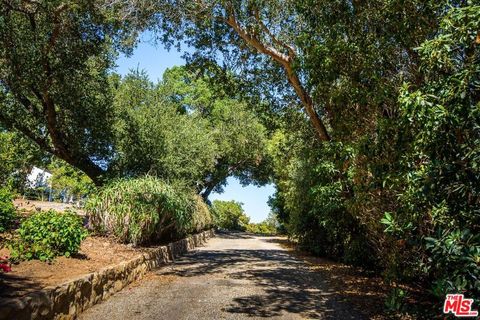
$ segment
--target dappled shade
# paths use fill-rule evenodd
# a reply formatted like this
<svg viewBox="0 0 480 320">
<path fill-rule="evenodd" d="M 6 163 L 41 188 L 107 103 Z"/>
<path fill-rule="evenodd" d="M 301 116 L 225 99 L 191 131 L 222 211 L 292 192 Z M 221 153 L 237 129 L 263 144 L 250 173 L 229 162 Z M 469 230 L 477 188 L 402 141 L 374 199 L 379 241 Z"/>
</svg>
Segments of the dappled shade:
<svg viewBox="0 0 480 320">
<path fill-rule="evenodd" d="M 261 288 L 262 293 L 242 296 L 234 298 L 229 304 L 224 306 L 223 311 L 228 313 L 258 317 L 269 317 L 280 316 L 285 312 L 301 315 L 308 318 L 337 319 L 361 319 L 370 316 L 365 313 L 373 310 L 356 310 L 348 301 L 353 298 L 381 302 L 381 293 L 377 297 L 370 295 L 366 296 L 360 291 L 353 294 L 348 285 L 344 287 L 345 291 L 338 291 L 328 282 L 332 274 L 316 271 L 307 264 L 291 255 L 285 250 L 266 249 L 262 250 L 229 249 L 227 250 L 203 250 L 190 253 L 176 261 L 172 269 L 159 270 L 158 274 L 167 276 L 194 277 L 206 275 L 223 274 L 222 284 L 229 287 L 244 286 L 249 282 Z M 253 239 L 254 236 L 241 233 L 217 235 L 222 239 Z M 271 241 L 271 238 L 264 237 L 259 241 Z"/>
</svg>

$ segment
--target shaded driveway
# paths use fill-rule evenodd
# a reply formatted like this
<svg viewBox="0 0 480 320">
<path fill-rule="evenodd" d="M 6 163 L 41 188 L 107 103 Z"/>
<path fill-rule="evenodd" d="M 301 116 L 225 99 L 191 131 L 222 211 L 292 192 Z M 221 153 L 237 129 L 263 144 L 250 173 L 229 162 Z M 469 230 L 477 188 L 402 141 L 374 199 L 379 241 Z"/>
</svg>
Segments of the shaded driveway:
<svg viewBox="0 0 480 320">
<path fill-rule="evenodd" d="M 125 289 L 108 300 L 86 311 L 80 318 L 84 320 L 121 319 L 249 319 L 261 318 L 296 319 L 362 319 L 361 310 L 355 310 L 348 302 L 343 294 L 332 289 L 322 274 L 311 270 L 306 263 L 292 256 L 278 244 L 278 238 L 253 236 L 239 233 L 221 234 L 209 240 L 205 246 L 191 252 L 169 265 L 151 273 L 145 279 Z"/>
</svg>

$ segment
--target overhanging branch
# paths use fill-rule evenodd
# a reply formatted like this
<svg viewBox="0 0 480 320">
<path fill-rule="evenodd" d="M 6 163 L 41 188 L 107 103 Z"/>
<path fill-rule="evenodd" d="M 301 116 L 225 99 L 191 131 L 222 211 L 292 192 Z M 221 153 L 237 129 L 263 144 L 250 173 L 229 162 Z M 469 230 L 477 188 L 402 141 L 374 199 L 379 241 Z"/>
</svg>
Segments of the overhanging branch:
<svg viewBox="0 0 480 320">
<path fill-rule="evenodd" d="M 283 45 L 289 50 L 289 55 L 287 55 L 277 50 L 277 49 L 262 42 L 258 37 L 244 29 L 237 20 L 232 5 L 227 8 L 227 17 L 224 21 L 248 44 L 255 48 L 259 52 L 268 55 L 275 61 L 281 64 L 286 72 L 287 78 L 290 84 L 291 84 L 305 109 L 317 134 L 318 138 L 322 141 L 330 141 L 331 139 L 326 127 L 316 111 L 314 105 L 313 100 L 303 86 L 298 76 L 293 67 L 293 62 L 296 55 L 292 47 Z M 267 34 L 271 34 L 272 41 L 282 44 L 269 30 Z M 269 29 L 261 22 L 260 16 L 255 19 L 260 22 L 262 29 Z"/>
</svg>

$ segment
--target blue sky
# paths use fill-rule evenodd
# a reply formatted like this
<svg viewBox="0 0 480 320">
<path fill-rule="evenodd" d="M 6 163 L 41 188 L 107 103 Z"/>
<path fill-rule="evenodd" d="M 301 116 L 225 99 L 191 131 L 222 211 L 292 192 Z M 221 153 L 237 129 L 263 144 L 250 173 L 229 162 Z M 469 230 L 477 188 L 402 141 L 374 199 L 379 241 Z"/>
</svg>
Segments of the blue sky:
<svg viewBox="0 0 480 320">
<path fill-rule="evenodd" d="M 173 49 L 169 51 L 165 50 L 161 45 L 157 46 L 153 45 L 153 41 L 148 34 L 142 36 L 142 41 L 136 48 L 131 56 L 120 55 L 117 61 L 117 67 L 116 72 L 122 75 L 126 74 L 131 70 L 142 69 L 146 71 L 152 81 L 156 82 L 161 79 L 165 70 L 176 65 L 183 65 L 184 61 L 181 57 L 182 53 Z M 252 222 L 260 222 L 266 218 L 270 210 L 267 204 L 268 198 L 275 190 L 273 185 L 269 185 L 264 187 L 258 187 L 252 186 L 242 187 L 238 181 L 234 178 L 229 178 L 227 186 L 223 194 L 218 194 L 212 193 L 209 200 L 235 200 L 243 203 L 243 207 L 250 218 Z"/>
</svg>

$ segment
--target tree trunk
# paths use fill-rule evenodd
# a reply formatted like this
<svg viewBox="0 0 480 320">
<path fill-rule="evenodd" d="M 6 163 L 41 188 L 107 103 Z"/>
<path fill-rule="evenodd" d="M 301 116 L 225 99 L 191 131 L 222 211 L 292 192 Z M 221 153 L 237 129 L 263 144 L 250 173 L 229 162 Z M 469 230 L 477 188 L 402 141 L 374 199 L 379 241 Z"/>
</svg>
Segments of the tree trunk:
<svg viewBox="0 0 480 320">
<path fill-rule="evenodd" d="M 236 19 L 232 7 L 228 11 L 228 16 L 225 22 L 248 44 L 256 49 L 260 53 L 268 55 L 275 61 L 281 64 L 286 72 L 287 78 L 294 89 L 311 121 L 319 140 L 322 141 L 330 141 L 331 139 L 324 124 L 317 113 L 312 99 L 303 86 L 298 76 L 293 67 L 293 63 L 295 56 L 295 52 L 292 47 L 280 41 L 272 36 L 275 43 L 283 46 L 289 53 L 288 55 L 281 52 L 274 47 L 261 42 L 257 36 L 253 33 L 250 33 L 240 25 Z M 257 18 L 257 20 L 265 30 L 266 27 L 262 24 L 261 20 Z M 265 31 L 271 35 L 271 33 L 267 30 Z"/>
<path fill-rule="evenodd" d="M 292 68 L 290 63 L 286 65 L 284 65 L 289 83 L 293 86 L 304 107 L 306 112 L 308 115 L 320 141 L 330 141 L 331 139 L 324 124 L 315 109 L 313 101 L 310 96 L 303 87 L 299 80 L 297 75 Z"/>
<path fill-rule="evenodd" d="M 213 190 L 215 186 L 213 185 L 209 185 L 201 194 L 202 197 L 205 202 L 208 203 L 209 200 L 208 199 L 209 196 Z"/>
</svg>

